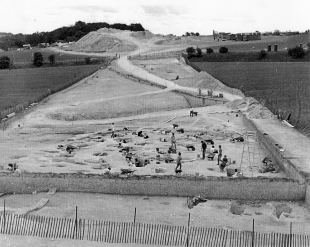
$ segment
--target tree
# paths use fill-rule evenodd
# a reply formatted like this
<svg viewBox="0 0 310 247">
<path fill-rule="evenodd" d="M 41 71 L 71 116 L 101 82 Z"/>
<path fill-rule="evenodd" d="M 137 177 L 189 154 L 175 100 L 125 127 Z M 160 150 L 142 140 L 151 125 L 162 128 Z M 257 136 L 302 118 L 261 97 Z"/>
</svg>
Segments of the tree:
<svg viewBox="0 0 310 247">
<path fill-rule="evenodd" d="M 197 48 L 196 51 L 196 55 L 197 57 L 201 57 L 202 55 L 202 50 L 199 48 Z"/>
<path fill-rule="evenodd" d="M 33 65 L 37 66 L 38 67 L 43 66 L 43 55 L 39 52 L 35 52 L 33 55 Z"/>
<path fill-rule="evenodd" d="M 185 36 L 190 36 L 190 34 L 191 33 L 187 32 L 186 31 Z"/>
<path fill-rule="evenodd" d="M 260 60 L 266 57 L 267 56 L 267 52 L 263 49 L 259 52 L 259 57 L 258 55 L 259 60 Z"/>
<path fill-rule="evenodd" d="M 195 35 L 198 36 L 200 35 L 197 31 Z"/>
<path fill-rule="evenodd" d="M 50 54 L 48 57 L 49 62 L 53 65 L 55 62 L 55 54 Z"/>
<path fill-rule="evenodd" d="M 195 52 L 195 49 L 192 47 L 188 47 L 186 50 L 187 54 L 188 54 L 188 58 L 192 58 L 190 57 L 194 56 Z"/>
<path fill-rule="evenodd" d="M 298 46 L 291 48 L 288 49 L 288 55 L 295 59 L 303 58 L 306 55 L 304 49 Z"/>
<path fill-rule="evenodd" d="M 212 48 L 207 48 L 206 50 L 207 54 L 212 54 L 214 52 Z"/>
<path fill-rule="evenodd" d="M 8 69 L 10 66 L 10 59 L 9 57 L 4 55 L 5 56 L 0 57 L 0 69 Z"/>
<path fill-rule="evenodd" d="M 91 58 L 92 57 L 85 57 L 84 59 L 86 64 L 90 64 Z"/>
<path fill-rule="evenodd" d="M 228 48 L 226 47 L 220 47 L 219 52 L 222 54 L 224 54 L 228 52 Z"/>
<path fill-rule="evenodd" d="M 274 30 L 273 35 L 279 36 L 280 35 L 280 31 L 278 30 Z"/>
</svg>

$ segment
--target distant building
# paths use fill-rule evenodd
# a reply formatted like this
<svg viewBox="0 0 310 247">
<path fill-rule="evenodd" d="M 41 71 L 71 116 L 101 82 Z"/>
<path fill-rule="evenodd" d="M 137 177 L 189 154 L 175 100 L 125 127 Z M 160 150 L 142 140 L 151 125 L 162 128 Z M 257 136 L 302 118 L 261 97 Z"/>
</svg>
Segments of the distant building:
<svg viewBox="0 0 310 247">
<path fill-rule="evenodd" d="M 23 47 L 23 49 L 31 49 L 31 45 L 29 44 L 24 44 Z"/>
<path fill-rule="evenodd" d="M 229 37 L 230 33 L 220 32 L 218 34 L 219 38 L 224 39 L 229 39 Z"/>
<path fill-rule="evenodd" d="M 229 33 L 219 32 L 219 38 L 229 40 L 244 41 L 257 40 L 261 40 L 261 34 L 260 32 L 246 33 L 235 33 L 237 34 Z"/>
</svg>

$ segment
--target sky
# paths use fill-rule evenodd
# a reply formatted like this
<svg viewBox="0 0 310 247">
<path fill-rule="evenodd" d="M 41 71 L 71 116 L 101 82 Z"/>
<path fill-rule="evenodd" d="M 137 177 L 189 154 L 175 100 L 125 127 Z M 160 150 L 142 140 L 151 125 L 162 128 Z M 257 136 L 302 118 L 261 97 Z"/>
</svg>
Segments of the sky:
<svg viewBox="0 0 310 247">
<path fill-rule="evenodd" d="M 310 5 L 310 0 L 151 0 L 63 0 L 9 0 L 1 2 L 0 9 L 1 16 L 0 27 L 0 32 L 10 32 L 14 34 L 19 33 L 29 34 L 34 32 L 51 31 L 60 27 L 73 25 L 78 21 L 91 22 L 124 23 L 128 25 L 132 23 L 140 23 L 146 29 L 157 34 L 170 34 L 181 35 L 187 32 L 197 32 L 203 35 L 207 35 L 212 34 L 213 30 L 224 32 L 230 32 L 234 33 L 238 32 L 271 31 L 277 30 L 284 31 L 304 31 L 310 28 L 310 17 L 309 13 Z"/>
</svg>

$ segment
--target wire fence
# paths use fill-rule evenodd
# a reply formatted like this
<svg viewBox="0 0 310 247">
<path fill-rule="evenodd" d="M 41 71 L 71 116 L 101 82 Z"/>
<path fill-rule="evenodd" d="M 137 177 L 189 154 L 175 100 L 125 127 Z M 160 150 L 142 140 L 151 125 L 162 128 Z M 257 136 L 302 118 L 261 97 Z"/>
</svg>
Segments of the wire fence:
<svg viewBox="0 0 310 247">
<path fill-rule="evenodd" d="M 171 58 L 175 58 L 180 57 L 183 51 L 173 51 L 169 52 L 162 52 L 154 53 L 144 54 L 140 54 L 129 56 L 128 57 L 129 60 L 151 60 L 158 59 Z"/>
<path fill-rule="evenodd" d="M 298 118 L 294 116 L 288 111 L 284 110 L 280 109 L 278 105 L 277 104 L 267 100 L 263 99 L 259 99 L 259 101 L 275 115 L 276 115 L 279 120 L 284 120 L 286 121 L 293 126 L 297 130 L 302 134 L 308 137 L 310 137 L 310 122 L 309 120 L 299 119 Z"/>
<path fill-rule="evenodd" d="M 93 220 L 66 218 L 59 218 L 31 215 L 24 216 L 11 214 L 0 214 L 0 234 L 31 236 L 59 239 L 70 239 L 94 241 L 113 243 L 130 243 L 154 245 L 177 246 L 200 247 L 204 246 L 221 247 L 304 247 L 310 246 L 310 235 L 274 233 L 262 233 L 251 231 L 228 230 L 224 229 L 172 225 L 152 224 L 133 222 L 115 222 L 99 220 Z"/>
</svg>

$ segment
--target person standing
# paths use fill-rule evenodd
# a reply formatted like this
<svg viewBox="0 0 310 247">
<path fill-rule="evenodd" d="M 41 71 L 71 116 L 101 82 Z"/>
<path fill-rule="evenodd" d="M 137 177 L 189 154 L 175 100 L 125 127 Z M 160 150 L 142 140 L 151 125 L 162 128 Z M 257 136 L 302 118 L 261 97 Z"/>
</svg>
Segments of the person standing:
<svg viewBox="0 0 310 247">
<path fill-rule="evenodd" d="M 173 150 L 173 147 L 176 151 L 176 139 L 174 133 L 172 133 L 171 140 L 171 147 Z"/>
<path fill-rule="evenodd" d="M 201 143 L 202 158 L 203 159 L 205 159 L 205 157 L 207 145 L 205 141 L 201 141 L 202 145 Z"/>
<path fill-rule="evenodd" d="M 182 162 L 181 152 L 179 152 L 177 158 L 176 162 L 177 164 L 176 169 L 175 167 L 175 171 L 178 171 L 178 166 L 180 169 L 179 170 L 183 169 L 182 168 L 181 164 Z"/>
<path fill-rule="evenodd" d="M 193 107 L 191 107 L 190 112 L 190 117 L 193 117 L 194 113 L 193 114 L 194 110 Z"/>
<path fill-rule="evenodd" d="M 216 165 L 219 165 L 222 157 L 222 149 L 220 144 L 219 147 L 218 160 L 217 158 L 218 164 Z"/>
<path fill-rule="evenodd" d="M 112 131 L 111 138 L 114 138 L 115 136 L 115 128 L 114 123 L 112 123 L 111 128 Z"/>
</svg>

